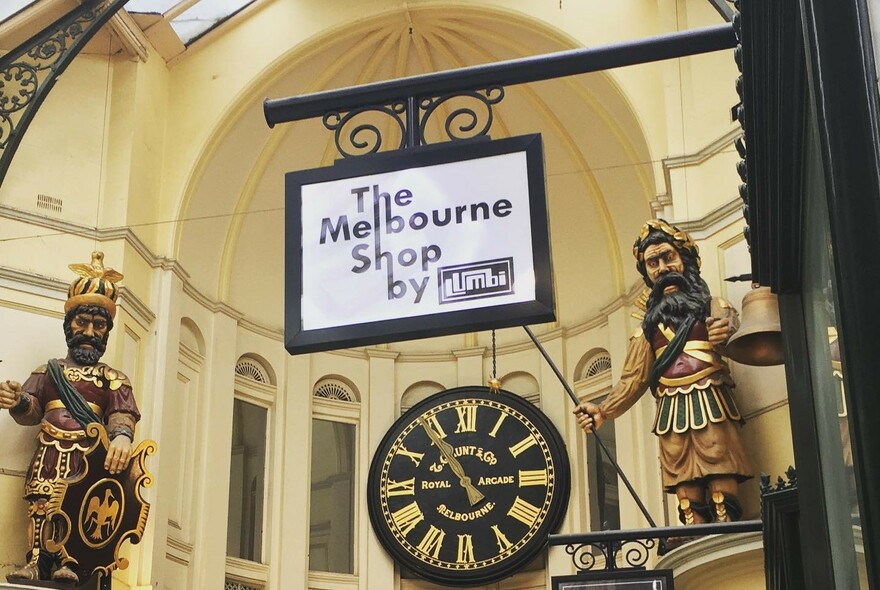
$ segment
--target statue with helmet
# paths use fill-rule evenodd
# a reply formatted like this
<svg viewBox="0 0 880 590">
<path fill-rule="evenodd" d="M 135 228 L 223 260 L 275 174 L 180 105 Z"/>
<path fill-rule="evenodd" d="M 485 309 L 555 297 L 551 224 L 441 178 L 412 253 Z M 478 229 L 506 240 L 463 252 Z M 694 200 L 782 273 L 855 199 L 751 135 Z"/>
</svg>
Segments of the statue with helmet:
<svg viewBox="0 0 880 590">
<path fill-rule="evenodd" d="M 68 585 L 82 585 L 96 572 L 107 580 L 112 569 L 128 565 L 117 553 L 123 540 L 139 541 L 145 527 L 149 507 L 140 493 L 153 482 L 143 463 L 146 456 L 156 451 L 155 442 L 145 441 L 133 449 L 135 428 L 140 416 L 129 379 L 121 372 L 100 361 L 113 326 L 121 274 L 103 265 L 103 252 L 93 252 L 91 264 L 70 264 L 77 276 L 68 289 L 63 325 L 68 351 L 64 359 L 52 359 L 34 370 L 22 385 L 14 381 L 0 381 L 0 409 L 6 409 L 19 425 L 40 425 L 36 451 L 26 474 L 24 496 L 28 504 L 29 546 L 25 563 L 6 577 L 12 583 L 46 580 Z"/>
<path fill-rule="evenodd" d="M 707 285 L 700 275 L 700 260 L 698 247 L 687 233 L 661 219 L 654 219 L 645 223 L 633 247 L 638 269 L 648 287 L 637 304 L 645 311 L 640 324 L 630 340 L 620 380 L 600 405 L 583 401 L 574 411 L 578 424 L 586 431 L 600 427 L 604 421 L 623 415 L 649 388 L 657 401 L 653 432 L 659 439 L 659 452 L 664 490 L 677 497 L 679 517 L 683 525 L 738 520 L 743 513 L 737 497 L 738 484 L 752 477 L 752 469 L 740 438 L 740 428 L 744 423 L 734 396 L 734 384 L 724 357 L 726 344 L 739 325 L 738 313 L 726 300 L 711 296 Z"/>
</svg>

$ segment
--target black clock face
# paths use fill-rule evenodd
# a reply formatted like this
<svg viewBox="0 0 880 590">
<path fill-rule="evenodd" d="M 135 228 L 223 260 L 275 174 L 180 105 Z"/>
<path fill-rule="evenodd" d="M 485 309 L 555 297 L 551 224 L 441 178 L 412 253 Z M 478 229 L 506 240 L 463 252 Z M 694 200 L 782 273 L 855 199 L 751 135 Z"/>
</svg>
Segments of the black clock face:
<svg viewBox="0 0 880 590">
<path fill-rule="evenodd" d="M 441 392 L 419 403 L 396 421 L 380 445 L 372 461 L 368 485 L 368 501 L 371 523 L 384 547 L 400 563 L 430 581 L 460 585 L 484 584 L 509 576 L 532 559 L 546 545 L 547 535 L 557 529 L 567 507 L 570 486 L 569 466 L 564 444 L 552 423 L 533 405 L 510 392 L 491 393 L 487 387 L 462 387 Z"/>
</svg>

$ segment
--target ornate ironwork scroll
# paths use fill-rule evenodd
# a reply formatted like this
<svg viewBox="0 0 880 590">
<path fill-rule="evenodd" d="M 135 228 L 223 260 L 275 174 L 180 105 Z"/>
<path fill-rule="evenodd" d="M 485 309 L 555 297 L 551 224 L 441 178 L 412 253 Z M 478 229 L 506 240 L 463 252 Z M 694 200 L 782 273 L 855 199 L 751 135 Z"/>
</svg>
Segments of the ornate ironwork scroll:
<svg viewBox="0 0 880 590">
<path fill-rule="evenodd" d="M 629 530 L 611 530 L 582 534 L 562 534 L 550 535 L 549 542 L 550 546 L 564 546 L 565 550 L 578 572 L 644 569 L 654 549 L 662 555 L 667 549 L 667 541 L 674 538 L 696 537 L 713 534 L 726 534 L 762 531 L 762 520 L 723 523 L 717 523 Z"/>
<path fill-rule="evenodd" d="M 425 133 L 428 122 L 442 105 L 448 104 L 453 107 L 446 117 L 443 126 L 446 136 L 452 141 L 468 139 L 487 135 L 494 120 L 493 107 L 504 98 L 504 91 L 503 87 L 496 85 L 484 90 L 449 94 L 433 98 L 425 98 L 420 101 L 419 108 L 422 115 L 419 122 L 419 139 L 422 144 L 427 143 Z M 469 106 L 453 106 L 461 103 L 465 105 L 474 104 L 475 109 Z M 475 108 L 479 108 L 483 112 L 479 113 Z"/>
<path fill-rule="evenodd" d="M 403 149 L 407 147 L 406 118 L 407 104 L 401 100 L 390 105 L 367 106 L 353 110 L 343 114 L 338 111 L 327 112 L 323 117 L 323 123 L 326 128 L 334 132 L 334 139 L 338 152 L 345 158 L 377 153 L 385 141 L 377 119 L 389 119 L 392 123 L 392 128 L 400 132 L 400 141 L 396 149 Z M 363 119 L 364 122 L 356 124 L 356 119 Z"/>
<path fill-rule="evenodd" d="M 322 120 L 325 128 L 333 132 L 336 149 L 343 158 L 348 158 L 376 153 L 386 144 L 397 144 L 393 149 L 404 149 L 427 144 L 426 131 L 429 121 L 438 116 L 445 116 L 442 125 L 444 140 L 459 141 L 488 135 L 495 118 L 493 109 L 504 97 L 504 88 L 498 84 L 483 89 L 459 92 L 432 97 L 411 97 L 383 105 L 369 105 L 343 112 L 335 110 L 324 113 Z M 450 107 L 450 111 L 444 114 L 442 107 Z"/>
<path fill-rule="evenodd" d="M 590 571 L 596 569 L 599 562 L 599 557 L 604 557 L 604 570 L 631 569 L 643 569 L 649 558 L 652 551 L 659 544 L 657 539 L 636 539 L 634 540 L 612 540 L 566 545 L 565 550 L 571 557 L 573 563 L 579 571 Z M 623 562 L 618 563 L 621 557 Z"/>
<path fill-rule="evenodd" d="M 13 157 L 29 125 L 58 78 L 91 38 L 128 0 L 85 0 L 83 4 L 55 22 L 30 39 L 0 58 L 0 162 L 0 184 L 2 184 Z"/>
</svg>

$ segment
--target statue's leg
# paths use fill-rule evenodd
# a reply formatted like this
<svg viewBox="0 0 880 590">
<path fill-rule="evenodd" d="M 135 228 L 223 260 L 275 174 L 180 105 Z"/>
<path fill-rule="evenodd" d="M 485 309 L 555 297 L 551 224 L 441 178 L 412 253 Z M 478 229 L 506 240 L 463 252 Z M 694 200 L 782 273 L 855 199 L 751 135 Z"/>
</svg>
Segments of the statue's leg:
<svg viewBox="0 0 880 590">
<path fill-rule="evenodd" d="M 45 536 L 46 514 L 45 509 L 47 498 L 28 498 L 29 538 L 30 548 L 26 555 L 26 564 L 8 575 L 8 579 L 23 580 L 33 580 L 48 579 L 50 570 L 52 565 L 51 558 L 45 550 L 44 540 Z"/>
<path fill-rule="evenodd" d="M 677 485 L 675 491 L 679 504 L 678 508 L 679 514 L 679 520 L 684 524 L 688 525 L 706 523 L 710 521 L 712 517 L 712 512 L 705 500 L 705 487 L 697 482 L 685 482 Z"/>
<path fill-rule="evenodd" d="M 708 485 L 709 493 L 714 513 L 714 520 L 717 522 L 725 522 L 738 521 L 742 516 L 742 509 L 737 497 L 738 483 L 735 478 L 727 476 L 718 476 L 710 479 Z"/>
<path fill-rule="evenodd" d="M 79 583 L 79 578 L 75 570 L 76 566 L 76 562 L 71 558 L 64 558 L 60 555 L 55 554 L 56 561 L 60 563 L 55 571 L 51 574 L 51 579 L 56 582 L 71 583 L 75 584 Z M 59 519 L 55 519 L 49 522 L 52 531 L 53 545 L 59 545 L 67 535 L 66 525 Z"/>
</svg>

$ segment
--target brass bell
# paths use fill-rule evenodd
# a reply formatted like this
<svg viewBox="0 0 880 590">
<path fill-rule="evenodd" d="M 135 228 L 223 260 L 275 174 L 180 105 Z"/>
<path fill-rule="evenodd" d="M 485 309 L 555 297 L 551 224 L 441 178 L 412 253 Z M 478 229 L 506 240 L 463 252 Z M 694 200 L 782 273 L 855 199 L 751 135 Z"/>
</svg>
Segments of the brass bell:
<svg viewBox="0 0 880 590">
<path fill-rule="evenodd" d="M 757 287 L 748 292 L 742 299 L 742 320 L 740 328 L 730 339 L 726 347 L 725 354 L 731 359 L 739 363 L 757 366 L 768 366 L 782 364 L 784 360 L 777 296 L 767 287 Z"/>
</svg>

